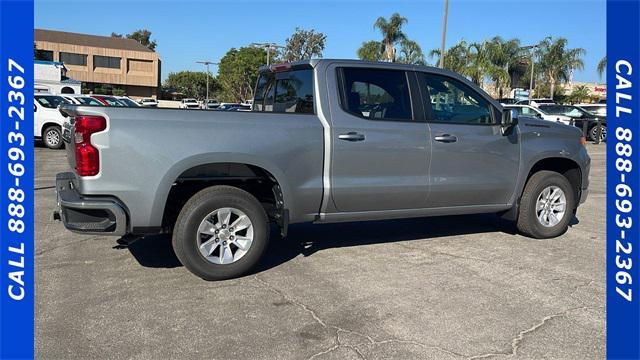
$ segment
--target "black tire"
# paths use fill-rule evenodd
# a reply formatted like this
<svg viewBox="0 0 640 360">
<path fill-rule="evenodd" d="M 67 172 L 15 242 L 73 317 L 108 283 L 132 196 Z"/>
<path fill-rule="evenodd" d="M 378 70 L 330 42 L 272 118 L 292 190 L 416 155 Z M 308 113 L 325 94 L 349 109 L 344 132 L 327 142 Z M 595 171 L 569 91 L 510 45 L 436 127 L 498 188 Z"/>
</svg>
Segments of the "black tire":
<svg viewBox="0 0 640 360">
<path fill-rule="evenodd" d="M 591 141 L 596 141 L 597 137 L 598 130 L 598 126 L 596 125 L 590 129 L 589 133 L 589 137 Z M 606 142 L 607 133 L 607 129 L 605 124 L 601 124 L 601 136 L 600 141 L 602 142 Z"/>
<path fill-rule="evenodd" d="M 42 133 L 42 140 L 45 146 L 50 149 L 61 149 L 64 144 L 62 137 L 61 126 L 53 126 L 47 126 Z M 57 143 L 56 141 L 57 138 Z"/>
<path fill-rule="evenodd" d="M 182 264 L 190 271 L 205 280 L 220 280 L 242 276 L 250 271 L 260 260 L 268 245 L 270 228 L 267 215 L 263 207 L 255 197 L 241 189 L 229 186 L 212 186 L 197 193 L 189 199 L 180 212 L 173 231 L 172 243 L 175 254 Z M 198 228 L 201 222 L 207 215 L 216 210 L 224 207 L 232 207 L 241 211 L 249 217 L 253 226 L 253 241 L 246 254 L 235 262 L 228 264 L 216 264 L 209 261 L 199 252 L 197 241 Z"/>
<path fill-rule="evenodd" d="M 561 235 L 567 231 L 570 222 L 574 214 L 575 206 L 575 195 L 570 183 L 564 176 L 556 172 L 550 171 L 539 171 L 531 176 L 526 185 L 521 198 L 517 226 L 518 230 L 525 235 L 534 238 L 552 238 Z M 556 226 L 548 227 L 544 226 L 538 218 L 536 210 L 536 203 L 543 190 L 550 186 L 557 186 L 564 192 L 566 199 L 566 205 L 565 212 L 562 218 Z"/>
</svg>

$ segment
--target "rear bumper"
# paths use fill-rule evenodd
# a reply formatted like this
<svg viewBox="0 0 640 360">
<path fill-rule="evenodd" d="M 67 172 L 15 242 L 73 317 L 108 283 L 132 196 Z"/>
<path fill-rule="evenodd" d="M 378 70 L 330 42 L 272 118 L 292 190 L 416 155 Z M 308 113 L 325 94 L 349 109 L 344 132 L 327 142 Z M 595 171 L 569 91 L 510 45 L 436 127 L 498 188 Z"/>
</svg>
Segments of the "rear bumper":
<svg viewBox="0 0 640 360">
<path fill-rule="evenodd" d="M 109 197 L 85 197 L 78 193 L 74 185 L 75 174 L 70 172 L 56 174 L 56 183 L 57 209 L 54 213 L 54 218 L 62 221 L 65 227 L 69 230 L 77 233 L 122 236 L 127 233 L 127 216 L 124 205 L 115 198 Z"/>
</svg>

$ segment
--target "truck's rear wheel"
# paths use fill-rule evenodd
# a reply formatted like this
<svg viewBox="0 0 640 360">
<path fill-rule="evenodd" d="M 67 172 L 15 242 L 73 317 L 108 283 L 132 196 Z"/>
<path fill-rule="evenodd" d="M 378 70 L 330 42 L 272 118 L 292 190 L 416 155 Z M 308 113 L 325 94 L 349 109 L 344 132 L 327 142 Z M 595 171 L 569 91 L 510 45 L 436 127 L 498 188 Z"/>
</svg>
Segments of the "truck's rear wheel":
<svg viewBox="0 0 640 360">
<path fill-rule="evenodd" d="M 264 209 L 255 197 L 243 190 L 228 186 L 213 186 L 197 193 L 184 205 L 177 219 L 173 233 L 172 244 L 177 257 L 188 270 L 206 280 L 220 280 L 244 275 L 257 264 L 267 247 L 269 236 L 268 218 Z"/>
<path fill-rule="evenodd" d="M 568 180 L 560 174 L 552 171 L 539 171 L 531 176 L 526 185 L 521 199 L 517 224 L 518 229 L 525 235 L 536 238 L 550 238 L 558 236 L 567 231 L 569 223 L 572 219 L 575 206 L 574 193 Z"/>
</svg>

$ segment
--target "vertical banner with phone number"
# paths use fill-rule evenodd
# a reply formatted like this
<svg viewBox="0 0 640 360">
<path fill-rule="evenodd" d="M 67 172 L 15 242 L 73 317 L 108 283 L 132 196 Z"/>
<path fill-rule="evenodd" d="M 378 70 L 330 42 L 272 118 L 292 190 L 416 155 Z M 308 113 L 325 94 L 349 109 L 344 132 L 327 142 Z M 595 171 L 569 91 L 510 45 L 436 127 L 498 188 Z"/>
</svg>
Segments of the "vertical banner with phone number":
<svg viewBox="0 0 640 360">
<path fill-rule="evenodd" d="M 607 332 L 607 358 L 612 359 L 640 359 L 640 216 L 640 128 L 640 32 L 640 1 L 608 0 L 607 7 L 607 110 L 608 117 L 607 156 Z"/>
<path fill-rule="evenodd" d="M 33 115 L 33 56 L 34 50 L 33 27 L 33 0 L 0 0 L 0 190 L 0 286 L 0 359 L 25 359 L 34 357 L 34 264 L 33 251 L 34 247 L 33 160 Z"/>
</svg>

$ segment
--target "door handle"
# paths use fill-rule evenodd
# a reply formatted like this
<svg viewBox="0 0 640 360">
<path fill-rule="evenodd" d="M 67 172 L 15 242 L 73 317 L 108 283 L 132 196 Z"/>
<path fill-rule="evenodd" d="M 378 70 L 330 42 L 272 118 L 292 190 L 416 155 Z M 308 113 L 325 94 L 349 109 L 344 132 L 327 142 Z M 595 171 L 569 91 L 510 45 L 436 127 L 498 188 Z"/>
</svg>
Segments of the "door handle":
<svg viewBox="0 0 640 360">
<path fill-rule="evenodd" d="M 434 140 L 439 142 L 448 143 L 456 142 L 457 141 L 457 137 L 453 135 L 447 134 L 443 134 L 434 137 Z"/>
<path fill-rule="evenodd" d="M 357 141 L 361 141 L 365 140 L 365 136 L 356 132 L 349 132 L 345 134 L 340 134 L 338 137 L 339 139 L 353 142 Z"/>
</svg>

